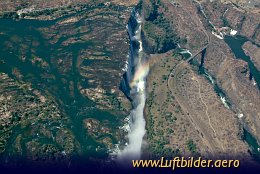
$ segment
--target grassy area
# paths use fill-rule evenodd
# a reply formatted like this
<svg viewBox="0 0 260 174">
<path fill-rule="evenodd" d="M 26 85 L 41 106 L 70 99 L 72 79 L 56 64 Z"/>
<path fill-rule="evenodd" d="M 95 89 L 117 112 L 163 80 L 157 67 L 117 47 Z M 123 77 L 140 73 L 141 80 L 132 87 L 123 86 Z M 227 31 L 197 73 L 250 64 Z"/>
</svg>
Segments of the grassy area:
<svg viewBox="0 0 260 174">
<path fill-rule="evenodd" d="M 196 144 L 195 145 L 192 139 L 189 139 L 187 142 L 187 146 L 188 150 L 194 154 L 197 153 L 197 149 Z"/>
<path fill-rule="evenodd" d="M 166 52 L 172 49 L 176 48 L 176 46 L 180 41 L 180 39 L 176 34 L 173 27 L 165 16 L 164 12 L 168 10 L 166 6 L 160 1 L 151 0 L 151 4 L 144 4 L 143 7 L 144 13 L 148 15 L 145 16 L 144 28 L 144 32 L 149 41 L 150 41 L 154 44 L 153 45 L 155 52 L 162 53 Z"/>
</svg>

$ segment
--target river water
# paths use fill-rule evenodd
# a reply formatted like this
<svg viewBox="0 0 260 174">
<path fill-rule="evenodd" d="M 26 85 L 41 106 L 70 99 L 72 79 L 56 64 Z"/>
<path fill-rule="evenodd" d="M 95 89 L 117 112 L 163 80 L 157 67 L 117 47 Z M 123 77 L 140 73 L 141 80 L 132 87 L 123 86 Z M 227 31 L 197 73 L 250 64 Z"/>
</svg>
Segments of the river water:
<svg viewBox="0 0 260 174">
<path fill-rule="evenodd" d="M 254 78 L 254 79 L 256 82 L 259 90 L 260 88 L 260 74 L 259 70 L 255 67 L 249 56 L 247 56 L 244 52 L 242 48 L 243 44 L 248 41 L 248 39 L 244 37 L 240 36 L 227 36 L 229 35 L 225 36 L 225 41 L 229 46 L 232 51 L 236 57 L 237 59 L 241 59 L 247 62 L 250 70 L 250 79 Z"/>
<path fill-rule="evenodd" d="M 232 51 L 236 57 L 237 59 L 241 59 L 247 62 L 249 67 L 250 73 L 250 79 L 251 81 L 253 77 L 255 81 L 257 84 L 259 90 L 260 88 L 260 75 L 258 70 L 254 65 L 249 56 L 247 56 L 242 48 L 243 44 L 248 41 L 248 39 L 244 37 L 240 36 L 225 36 L 225 41 L 229 46 Z M 252 150 L 251 151 L 252 155 L 256 160 L 260 161 L 260 154 L 259 150 L 260 146 L 257 141 L 255 137 L 247 130 L 244 127 L 243 131 L 243 135 L 244 133 L 243 139 L 248 143 Z"/>
<path fill-rule="evenodd" d="M 123 150 L 119 152 L 118 157 L 119 160 L 122 161 L 136 159 L 141 159 L 141 151 L 143 143 L 143 138 L 146 132 L 145 127 L 144 110 L 146 98 L 145 89 L 146 91 L 146 77 L 149 71 L 149 65 L 146 59 L 145 53 L 143 52 L 143 48 L 141 36 L 142 26 L 142 19 L 138 12 L 134 10 L 131 18 L 128 25 L 128 31 L 130 39 L 130 48 L 128 66 L 125 79 L 124 79 L 130 89 L 130 97 L 132 100 L 132 109 L 130 114 L 128 118 L 129 122 L 128 123 L 128 134 L 127 136 L 128 142 L 126 146 Z"/>
<path fill-rule="evenodd" d="M 92 137 L 88 136 L 85 128 L 84 127 L 83 120 L 87 118 L 93 118 L 102 121 L 109 121 L 109 125 L 112 130 L 118 128 L 119 122 L 113 114 L 96 108 L 93 102 L 80 94 L 77 85 L 81 78 L 76 67 L 79 50 L 83 50 L 92 44 L 87 41 L 67 46 L 63 46 L 61 42 L 69 37 L 65 35 L 56 43 L 51 44 L 49 40 L 44 37 L 44 33 L 41 29 L 53 27 L 58 21 L 73 16 L 69 15 L 56 20 L 44 21 L 23 19 L 18 21 L 11 19 L 0 19 L 0 45 L 1 49 L 0 56 L 0 72 L 7 73 L 11 78 L 18 79 L 13 74 L 13 70 L 17 69 L 23 76 L 22 80 L 31 84 L 33 88 L 39 90 L 44 94 L 48 91 L 52 94 L 62 109 L 68 116 L 69 122 L 63 123 L 61 119 L 61 123 L 65 127 L 73 132 L 75 139 L 79 142 L 82 154 L 86 156 L 108 156 L 107 152 L 96 152 L 96 146 L 105 149 L 104 145 L 95 141 Z M 71 72 L 65 75 L 66 77 L 57 71 L 57 67 L 53 66 L 52 57 L 59 57 L 61 52 L 73 55 L 72 56 L 72 61 Z M 18 135 L 30 130 L 30 127 L 22 128 L 18 125 L 13 128 L 13 133 L 8 141 L 6 154 L 8 154 Z M 32 65 L 30 59 L 36 56 L 43 58 L 50 66 L 48 69 L 45 69 Z M 67 81 L 74 81 L 74 96 L 71 96 L 69 86 L 64 84 L 62 80 L 66 78 Z M 83 19 L 69 27 L 75 28 L 86 24 Z M 51 80 L 43 78 L 44 74 L 49 74 L 55 77 Z M 27 45 L 29 49 L 23 49 L 26 53 L 21 53 L 21 50 Z M 28 138 L 20 140 L 24 144 L 27 142 Z M 20 59 L 23 55 L 27 58 L 24 61 Z M 51 122 L 47 123 L 52 126 L 62 126 L 53 124 Z M 77 33 L 72 36 L 79 37 L 81 33 Z M 46 123 L 40 120 L 37 124 L 44 124 Z M 44 139 L 41 143 L 51 143 Z M 114 137 L 110 137 L 115 144 L 116 142 Z M 38 42 L 37 46 L 33 46 L 33 42 Z M 57 31 L 57 35 L 61 33 L 62 31 Z M 92 108 L 85 111 L 84 108 Z M 52 134 L 56 134 L 54 130 Z M 86 83 L 86 88 L 89 86 Z"/>
<path fill-rule="evenodd" d="M 226 42 L 229 46 L 236 57 L 237 59 L 241 59 L 247 62 L 249 66 L 250 74 L 250 79 L 254 78 L 259 88 L 259 79 L 260 77 L 259 72 L 254 65 L 251 60 L 250 57 L 245 54 L 242 48 L 243 44 L 247 41 L 249 40 L 244 37 L 238 36 L 226 36 L 225 39 Z M 191 63 L 199 67 L 199 74 L 203 75 L 213 86 L 216 93 L 220 98 L 222 102 L 228 109 L 232 109 L 232 106 L 223 90 L 217 85 L 216 80 L 214 77 L 212 77 L 204 67 L 204 65 L 206 49 L 202 51 L 201 63 L 200 61 L 200 63 L 194 60 Z M 251 151 L 252 156 L 257 160 L 260 161 L 260 154 L 259 150 L 260 146 L 257 141 L 255 137 L 247 130 L 244 127 L 243 132 L 243 140 L 249 144 Z"/>
</svg>

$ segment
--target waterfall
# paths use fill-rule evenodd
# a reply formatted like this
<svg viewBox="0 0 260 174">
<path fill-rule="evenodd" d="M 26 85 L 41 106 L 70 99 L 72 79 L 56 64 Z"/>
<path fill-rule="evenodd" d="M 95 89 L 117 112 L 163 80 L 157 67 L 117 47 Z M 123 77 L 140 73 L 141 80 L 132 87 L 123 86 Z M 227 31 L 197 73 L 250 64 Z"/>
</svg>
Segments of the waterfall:
<svg viewBox="0 0 260 174">
<path fill-rule="evenodd" d="M 149 65 L 145 57 L 145 53 L 143 52 L 143 48 L 141 36 L 142 26 L 142 19 L 139 13 L 135 10 L 134 10 L 127 26 L 130 40 L 130 48 L 126 72 L 124 76 L 124 85 L 126 89 L 129 89 L 129 92 L 125 91 L 123 92 L 128 93 L 132 101 L 132 109 L 128 119 L 129 129 L 127 129 L 128 133 L 127 138 L 128 142 L 124 149 L 118 152 L 117 159 L 121 161 L 136 159 L 140 159 L 141 155 L 141 150 L 143 142 L 143 138 L 146 132 L 145 127 L 144 110 L 146 98 L 145 90 L 146 88 L 146 77 L 149 71 Z"/>
</svg>

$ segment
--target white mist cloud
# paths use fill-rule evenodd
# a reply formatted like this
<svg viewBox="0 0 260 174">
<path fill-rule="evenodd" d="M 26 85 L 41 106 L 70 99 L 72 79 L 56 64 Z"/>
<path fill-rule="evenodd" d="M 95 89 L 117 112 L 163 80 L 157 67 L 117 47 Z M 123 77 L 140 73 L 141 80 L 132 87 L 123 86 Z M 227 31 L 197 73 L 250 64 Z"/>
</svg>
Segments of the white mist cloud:
<svg viewBox="0 0 260 174">
<path fill-rule="evenodd" d="M 143 139 L 144 136 L 146 132 L 145 127 L 145 120 L 143 114 L 145 103 L 145 98 L 146 100 L 145 93 L 141 93 L 139 96 L 138 94 L 134 100 L 137 104 L 136 108 L 131 111 L 130 115 L 131 119 L 129 120 L 130 128 L 130 132 L 129 130 L 128 135 L 129 142 L 128 144 L 123 151 L 119 153 L 119 160 L 122 161 L 136 159 L 140 159 L 141 155 L 141 150 Z"/>
<path fill-rule="evenodd" d="M 133 108 L 130 114 L 129 124 L 130 128 L 128 132 L 128 145 L 123 150 L 118 153 L 118 161 L 123 164 L 128 164 L 134 159 L 141 159 L 141 151 L 143 142 L 143 138 L 146 132 L 145 127 L 144 110 L 146 98 L 145 92 L 146 84 L 145 80 L 147 75 L 149 71 L 149 64 L 142 61 L 142 50 L 143 52 L 141 37 L 141 32 L 142 28 L 141 24 L 142 20 L 137 12 L 135 15 L 135 17 L 138 24 L 137 30 L 133 33 L 135 33 L 134 37 L 129 37 L 139 42 L 138 55 L 135 55 L 134 60 L 134 65 L 136 69 L 134 74 L 129 76 L 132 77 L 130 84 L 131 88 L 131 93 L 134 94 L 133 100 L 132 105 L 133 103 Z M 131 32 L 131 29 L 129 25 L 129 32 Z M 133 63 L 129 63 L 130 66 Z M 129 57 L 134 56 L 133 54 Z"/>
</svg>

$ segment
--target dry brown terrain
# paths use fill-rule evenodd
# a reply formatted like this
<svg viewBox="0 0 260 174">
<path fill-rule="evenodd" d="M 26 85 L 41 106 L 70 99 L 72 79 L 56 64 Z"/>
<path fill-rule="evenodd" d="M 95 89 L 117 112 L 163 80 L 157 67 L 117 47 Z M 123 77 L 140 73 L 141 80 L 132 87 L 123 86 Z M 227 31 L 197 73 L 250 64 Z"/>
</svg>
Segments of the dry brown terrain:
<svg viewBox="0 0 260 174">
<path fill-rule="evenodd" d="M 212 40 L 208 47 L 207 52 L 205 58 L 205 66 L 214 77 L 216 78 L 219 85 L 226 93 L 231 100 L 233 106 L 237 113 L 238 114 L 243 114 L 246 122 L 256 137 L 260 138 L 258 132 L 260 127 L 259 122 L 255 121 L 260 118 L 260 112 L 259 107 L 260 95 L 259 91 L 255 85 L 249 80 L 249 76 L 248 67 L 247 63 L 241 60 L 237 60 L 231 52 L 227 45 L 221 40 L 214 38 L 210 40 Z"/>
<path fill-rule="evenodd" d="M 238 123 L 237 116 L 223 105 L 210 84 L 206 79 L 200 76 L 184 61 L 180 60 L 181 58 L 170 52 L 162 55 L 152 55 L 151 60 L 151 72 L 148 78 L 148 93 L 146 115 L 148 122 L 148 140 L 151 141 L 150 148 L 155 151 L 159 148 L 157 144 L 163 144 L 163 148 L 168 149 L 173 152 L 188 156 L 196 154 L 212 158 L 230 158 L 235 157 L 241 159 L 246 159 L 250 157 L 247 151 L 247 145 L 243 142 L 239 136 L 241 133 L 241 128 Z M 192 141 L 196 147 L 196 152 L 191 151 L 187 146 L 188 141 Z M 167 81 L 167 76 L 171 77 Z M 161 150 L 165 153 L 170 152 Z M 169 72 L 173 72 L 170 76 Z"/>
<path fill-rule="evenodd" d="M 173 151 L 176 154 L 188 155 L 193 154 L 199 154 L 206 157 L 236 158 L 247 160 L 251 158 L 248 152 L 249 146 L 242 138 L 243 132 L 243 126 L 259 139 L 259 121 L 259 107 L 260 95 L 256 85 L 249 79 L 249 68 L 245 61 L 237 60 L 224 40 L 219 39 L 211 34 L 211 29 L 203 16 L 195 9 L 198 4 L 185 1 L 160 1 L 168 8 L 162 10 L 166 17 L 170 22 L 180 38 L 187 38 L 187 43 L 180 46 L 188 49 L 194 54 L 189 60 L 193 58 L 199 66 L 201 63 L 201 56 L 200 52 L 206 48 L 205 60 L 203 65 L 216 81 L 217 85 L 222 89 L 231 105 L 230 107 L 224 104 L 220 96 L 218 96 L 213 86 L 205 77 L 198 73 L 198 67 L 190 64 L 177 54 L 170 51 L 163 54 L 157 54 L 151 55 L 151 69 L 148 78 L 148 94 L 146 112 L 148 134 L 147 138 L 150 145 L 151 153 L 160 154 L 168 154 Z M 258 31 L 259 19 L 256 13 L 249 14 L 243 9 L 230 4 L 224 4 L 217 1 L 212 2 L 206 1 L 201 3 L 208 18 L 215 26 L 220 28 L 228 24 L 232 28 L 238 30 L 239 34 L 257 42 L 259 36 Z M 195 46 L 191 46 L 196 43 L 199 43 Z"/>
<path fill-rule="evenodd" d="M 256 45 L 254 45 L 254 44 L 250 42 L 246 42 L 243 46 L 243 50 L 244 49 L 246 54 L 249 56 L 250 56 L 250 57 L 254 63 L 254 64 L 259 71 L 260 71 L 260 48 Z"/>
<path fill-rule="evenodd" d="M 16 11 L 21 9 L 32 8 L 36 10 L 44 9 L 49 8 L 57 8 L 62 6 L 66 6 L 79 4 L 94 3 L 107 3 L 108 1 L 104 0 L 43 0 L 45 1 L 39 0 L 17 0 L 13 1 L 9 0 L 1 0 L 0 5 L 0 12 L 7 11 Z M 108 2 L 110 3 L 112 3 L 110 2 L 120 5 L 133 6 L 137 4 L 138 2 L 138 0 L 114 0 Z"/>
<path fill-rule="evenodd" d="M 220 2 L 224 4 L 232 4 L 236 6 L 245 10 L 250 10 L 251 12 L 258 13 L 260 12 L 259 7 L 260 7 L 260 3 L 259 0 L 197 0 L 200 2 L 208 2 L 213 3 Z"/>
<path fill-rule="evenodd" d="M 243 140 L 243 128 L 246 128 L 260 143 L 260 92 L 254 82 L 249 80 L 249 68 L 246 62 L 236 59 L 233 53 L 224 40 L 219 39 L 211 34 L 212 28 L 209 24 L 208 19 L 212 22 L 216 28 L 229 27 L 238 31 L 238 34 L 248 38 L 252 42 L 247 42 L 243 47 L 245 51 L 252 59 L 256 67 L 260 67 L 259 56 L 259 48 L 252 43 L 260 44 L 260 17 L 257 4 L 253 6 L 244 1 L 204 1 L 200 1 L 208 20 L 203 16 L 199 9 L 199 3 L 189 0 L 143 0 L 141 8 L 143 19 L 143 49 L 150 53 L 149 57 L 150 73 L 147 78 L 147 101 L 145 110 L 147 134 L 144 140 L 148 142 L 147 155 L 156 157 L 176 155 L 189 156 L 202 156 L 206 158 L 234 158 L 246 161 L 251 159 L 249 152 L 251 147 Z M 30 32 L 18 34 L 14 37 L 10 36 L 8 30 L 1 33 L 8 38 L 3 44 L 7 53 L 16 52 L 20 54 L 14 59 L 20 62 L 29 62 L 30 66 L 41 70 L 45 73 L 37 75 L 36 71 L 23 72 L 9 61 L 11 69 L 0 76 L 3 88 L 7 81 L 12 88 L 13 81 L 10 77 L 20 81 L 35 82 L 25 77 L 29 74 L 36 79 L 42 78 L 45 82 L 37 83 L 37 88 L 47 90 L 48 97 L 30 94 L 41 101 L 39 106 L 44 107 L 43 102 L 51 100 L 49 95 L 53 96 L 64 108 L 68 108 L 69 112 L 61 110 L 65 117 L 72 113 L 72 119 L 81 119 L 72 123 L 81 129 L 83 146 L 98 152 L 99 145 L 96 147 L 84 144 L 90 140 L 103 144 L 107 148 L 111 148 L 124 136 L 118 125 L 123 123 L 123 119 L 130 112 L 130 103 L 119 88 L 122 78 L 129 48 L 129 41 L 126 27 L 133 6 L 137 5 L 138 0 L 114 0 L 110 1 L 100 0 L 53 0 L 41 1 L 5 0 L 0 2 L 0 12 L 14 12 L 15 19 L 23 18 L 20 12 L 26 13 L 37 12 L 37 14 L 25 16 L 30 19 L 58 19 L 50 25 L 43 27 L 25 27 L 40 34 L 40 38 L 31 36 Z M 14 106 L 10 96 L 0 95 L 0 101 L 4 107 L 0 109 L 1 115 L 0 121 L 2 125 L 16 125 L 17 121 L 12 119 L 11 111 L 15 113 L 16 101 Z M 216 92 L 213 85 L 202 75 L 198 73 L 198 66 L 205 67 L 220 88 L 226 95 L 231 107 L 225 106 Z M 38 146 L 37 142 L 31 141 L 26 144 L 28 154 L 32 159 L 38 153 L 29 151 L 33 146 Z M 189 58 L 180 55 L 178 47 L 188 49 L 193 55 Z M 98 118 L 101 111 L 106 111 L 116 116 L 103 119 Z M 42 45 L 47 45 L 43 52 L 49 51 L 47 58 L 36 53 Z M 7 145 L 7 140 L 11 134 L 3 134 L 3 150 Z M 29 102 L 29 108 L 20 107 L 22 113 L 35 107 L 33 103 Z M 95 106 L 97 115 L 93 115 L 92 105 L 86 106 L 86 101 L 90 101 Z M 75 140 L 75 144 L 69 152 L 77 151 L 79 142 Z M 60 112 L 54 102 L 54 117 Z M 203 65 L 201 52 L 206 49 L 205 60 Z M 1 63 L 3 67 L 8 58 L 4 55 Z M 59 131 L 58 141 L 62 141 L 63 132 Z M 23 134 L 19 134 L 14 142 L 19 142 Z M 24 53 L 28 50 L 34 55 L 28 56 Z M 47 136 L 51 135 L 44 127 L 44 132 Z M 48 9 L 55 9 L 54 13 L 49 13 Z M 31 91 L 26 86 L 25 91 Z M 66 101 L 62 97 L 71 99 Z M 191 63 L 186 59 L 195 61 Z M 38 12 L 44 12 L 38 16 Z M 73 107 L 73 113 L 69 110 Z M 70 135 L 71 131 L 65 131 Z"/>
<path fill-rule="evenodd" d="M 0 104 L 4 106 L 0 110 L 0 161 L 5 161 L 6 165 L 20 162 L 11 159 L 22 156 L 27 160 L 34 160 L 39 163 L 46 160 L 59 163 L 59 159 L 66 158 L 66 162 L 70 162 L 71 154 L 79 156 L 85 151 L 89 151 L 87 158 L 91 156 L 95 159 L 103 160 L 111 148 L 125 137 L 123 130 L 118 128 L 124 124 L 124 119 L 129 113 L 131 107 L 130 102 L 119 88 L 122 78 L 129 51 L 129 44 L 126 26 L 133 7 L 137 1 L 125 1 L 123 5 L 108 3 L 101 3 L 102 1 L 69 1 L 44 1 L 28 1 L 27 5 L 21 6 L 21 1 L 1 1 L 0 17 L 7 19 L 1 19 L 0 32 L 1 45 L 0 60 Z M 28 7 L 32 7 L 23 17 L 18 11 Z M 38 20 L 18 20 L 22 18 L 30 18 Z M 18 12 L 1 13 L 1 12 L 14 10 Z M 102 153 L 102 157 L 97 157 L 98 153 Z M 33 91 L 39 91 L 35 95 Z"/>
<path fill-rule="evenodd" d="M 199 131 L 205 143 L 210 150 L 210 152 L 213 156 L 224 157 L 246 157 L 247 152 L 247 148 L 245 144 L 241 140 L 239 136 L 240 132 L 238 121 L 235 114 L 225 107 L 221 102 L 219 97 L 215 93 L 213 88 L 210 84 L 205 78 L 201 77 L 192 71 L 188 64 L 184 63 L 175 70 L 173 77 L 169 79 L 169 89 L 173 92 L 175 92 L 175 96 L 178 102 L 181 103 L 182 108 L 186 110 L 186 114 L 190 117 L 194 125 Z M 232 142 L 229 140 L 232 139 Z"/>
<path fill-rule="evenodd" d="M 173 52 L 167 52 L 169 53 L 158 55 L 152 55 L 150 64 L 151 70 L 147 80 L 148 82 L 147 92 L 149 94 L 147 99 L 146 116 L 148 133 L 147 138 L 149 142 L 149 149 L 151 149 L 150 153 L 153 155 L 163 155 L 167 156 L 177 154 L 181 154 L 185 156 L 190 156 L 196 154 L 200 154 L 204 156 L 208 156 L 210 154 L 210 150 L 205 143 L 203 139 L 191 120 L 190 117 L 177 101 L 176 97 L 172 95 L 170 90 L 168 88 L 167 82 L 167 78 L 172 69 L 174 69 L 180 61 L 181 57 L 173 56 Z M 196 152 L 190 151 L 186 144 L 191 141 L 197 146 Z"/>
<path fill-rule="evenodd" d="M 25 0 L 27 1 L 21 0 L 12 1 L 10 0 L 2 0 L 0 3 L 0 11 L 15 11 L 19 9 L 28 8 L 33 7 L 31 8 L 37 9 L 52 8 L 56 8 L 62 6 L 66 6 L 74 4 L 83 3 L 88 3 L 92 1 L 90 0 L 52 0 L 43 0 L 45 1 L 39 0 Z"/>
<path fill-rule="evenodd" d="M 215 26 L 220 28 L 223 27 L 227 27 L 227 26 L 238 31 L 238 34 L 245 36 L 257 43 L 259 44 L 260 42 L 260 32 L 259 28 L 260 20 L 260 13 L 255 13 L 255 11 L 251 9 L 243 8 L 239 6 L 237 6 L 231 3 L 222 3 L 219 1 L 214 1 L 212 2 L 206 1 L 201 3 L 204 9 L 205 13 L 209 19 Z M 259 7 L 254 8 L 259 11 Z"/>
</svg>

